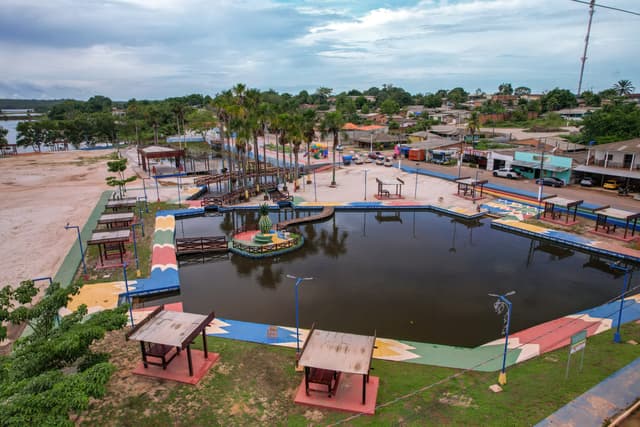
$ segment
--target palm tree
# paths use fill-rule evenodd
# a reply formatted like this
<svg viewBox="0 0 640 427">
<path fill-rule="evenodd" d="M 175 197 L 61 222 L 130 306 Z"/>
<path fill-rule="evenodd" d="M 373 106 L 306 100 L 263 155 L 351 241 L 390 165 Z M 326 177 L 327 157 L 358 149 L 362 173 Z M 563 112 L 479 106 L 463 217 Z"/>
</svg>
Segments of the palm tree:
<svg viewBox="0 0 640 427">
<path fill-rule="evenodd" d="M 221 136 L 224 142 L 225 137 L 226 137 L 228 148 L 228 170 L 230 177 L 233 172 L 233 164 L 231 148 L 231 142 L 230 138 L 231 134 L 231 115 L 229 110 L 233 102 L 231 91 L 224 91 L 223 93 L 217 94 L 212 103 L 216 114 L 220 123 L 221 129 Z M 230 179 L 230 191 L 232 188 L 232 184 Z"/>
<path fill-rule="evenodd" d="M 305 109 L 302 114 L 302 130 L 303 138 L 306 143 L 307 147 L 307 184 L 311 184 L 311 182 L 309 173 L 310 169 L 310 146 L 313 141 L 315 137 L 315 128 L 317 117 L 315 110 L 309 109 Z"/>
<path fill-rule="evenodd" d="M 622 79 L 624 80 L 620 80 L 615 84 L 614 84 L 613 88 L 617 93 L 620 96 L 625 96 L 629 95 L 634 92 L 635 88 L 632 84 L 630 80 Z"/>
<path fill-rule="evenodd" d="M 332 179 L 331 186 L 334 187 L 336 186 L 335 175 L 335 157 L 336 149 L 338 145 L 339 141 L 339 133 L 341 129 L 344 124 L 344 118 L 340 112 L 334 111 L 336 112 L 330 112 L 325 115 L 323 120 L 321 124 L 322 134 L 324 135 L 333 134 L 333 160 Z"/>
<path fill-rule="evenodd" d="M 7 134 L 8 136 L 8 129 L 4 128 L 5 127 L 0 126 L 0 148 L 4 148 L 8 143 Z"/>
<path fill-rule="evenodd" d="M 481 123 L 480 125 L 480 120 L 479 115 L 477 111 L 473 111 L 470 116 L 467 122 L 467 127 L 472 136 L 472 142 L 475 135 L 475 133 L 479 130 Z"/>
</svg>

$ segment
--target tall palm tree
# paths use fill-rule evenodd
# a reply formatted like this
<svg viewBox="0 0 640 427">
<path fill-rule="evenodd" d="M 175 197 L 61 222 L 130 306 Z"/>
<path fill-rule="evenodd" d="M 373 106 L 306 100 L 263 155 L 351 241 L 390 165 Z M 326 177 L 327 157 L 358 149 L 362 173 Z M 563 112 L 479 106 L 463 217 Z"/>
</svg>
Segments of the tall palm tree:
<svg viewBox="0 0 640 427">
<path fill-rule="evenodd" d="M 343 117 L 341 113 L 337 111 L 333 112 L 330 112 L 325 115 L 323 120 L 321 124 L 322 134 L 327 135 L 331 134 L 333 137 L 333 160 L 332 179 L 331 186 L 334 187 L 336 186 L 335 174 L 335 163 L 336 149 L 338 145 L 339 141 L 339 133 L 345 122 Z"/>
<path fill-rule="evenodd" d="M 228 168 L 229 175 L 233 174 L 234 168 L 231 144 L 231 125 L 233 105 L 234 104 L 232 92 L 228 90 L 216 95 L 213 101 L 214 110 L 220 122 L 221 128 L 221 134 L 222 138 L 227 140 Z M 233 184 L 231 178 L 229 184 L 229 189 L 232 190 Z"/>
<path fill-rule="evenodd" d="M 307 147 L 307 184 L 311 184 L 310 175 L 309 176 L 310 166 L 310 146 L 313 141 L 315 137 L 315 127 L 317 119 L 316 111 L 312 109 L 305 109 L 302 114 L 302 130 L 303 138 L 306 143 Z"/>
<path fill-rule="evenodd" d="M 475 135 L 475 134 L 479 129 L 481 125 L 479 115 L 477 111 L 473 111 L 467 121 L 467 127 L 472 136 L 472 142 Z"/>
<path fill-rule="evenodd" d="M 632 84 L 630 80 L 622 79 L 624 80 L 619 80 L 615 85 L 614 83 L 613 89 L 616 90 L 617 94 L 620 96 L 625 96 L 629 95 L 634 92 L 635 88 Z"/>
</svg>

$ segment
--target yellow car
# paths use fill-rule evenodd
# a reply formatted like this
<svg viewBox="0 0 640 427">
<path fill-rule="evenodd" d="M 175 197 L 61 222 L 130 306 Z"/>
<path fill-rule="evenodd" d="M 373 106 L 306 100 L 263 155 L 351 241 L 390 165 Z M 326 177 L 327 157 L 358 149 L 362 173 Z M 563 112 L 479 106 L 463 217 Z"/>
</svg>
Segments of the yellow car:
<svg viewBox="0 0 640 427">
<path fill-rule="evenodd" d="M 618 188 L 618 184 L 616 180 L 612 179 L 608 180 L 606 180 L 603 185 L 603 188 L 607 189 L 611 189 L 614 190 Z"/>
</svg>

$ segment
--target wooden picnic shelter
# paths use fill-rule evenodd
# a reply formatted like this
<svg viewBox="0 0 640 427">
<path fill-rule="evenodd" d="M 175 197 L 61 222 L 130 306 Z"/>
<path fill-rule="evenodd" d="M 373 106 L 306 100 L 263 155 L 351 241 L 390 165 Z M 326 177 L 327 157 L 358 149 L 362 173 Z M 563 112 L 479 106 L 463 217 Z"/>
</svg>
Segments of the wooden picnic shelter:
<svg viewBox="0 0 640 427">
<path fill-rule="evenodd" d="M 143 363 L 145 368 L 150 364 L 165 368 L 182 350 L 186 349 L 189 371 L 189 375 L 193 377 L 193 365 L 190 346 L 198 335 L 202 334 L 204 358 L 208 359 L 208 353 L 206 337 L 206 327 L 216 318 L 213 312 L 208 315 L 204 315 L 166 310 L 163 305 L 158 307 L 143 320 L 125 334 L 126 339 L 140 342 Z M 148 360 L 150 358 L 159 359 L 160 362 Z"/>
<path fill-rule="evenodd" d="M 146 172 L 148 169 L 150 159 L 160 159 L 171 158 L 175 159 L 176 168 L 180 168 L 182 158 L 184 162 L 185 154 L 185 149 L 175 149 L 170 147 L 152 146 L 141 147 L 137 149 L 138 159 L 138 166 L 142 165 L 143 170 Z"/>
<path fill-rule="evenodd" d="M 104 259 L 109 259 L 110 256 L 117 251 L 119 255 L 122 264 L 124 261 L 123 257 L 126 252 L 124 244 L 130 240 L 131 231 L 128 227 L 127 229 L 119 229 L 95 230 L 87 243 L 89 245 L 97 245 L 99 250 L 100 260 L 101 265 L 104 265 Z"/>
<path fill-rule="evenodd" d="M 605 206 L 594 209 L 593 212 L 597 215 L 595 227 L 596 233 L 601 226 L 607 233 L 612 233 L 616 231 L 616 224 L 608 222 L 608 219 L 611 218 L 625 222 L 625 229 L 623 238 L 626 239 L 630 224 L 632 224 L 631 231 L 631 236 L 634 236 L 638 218 L 640 217 L 640 213 L 613 208 L 609 206 Z"/>
<path fill-rule="evenodd" d="M 487 180 L 479 180 L 469 177 L 458 178 L 455 182 L 457 183 L 457 194 L 459 197 L 462 192 L 462 197 L 467 197 L 469 194 L 473 200 L 476 200 L 476 190 L 478 186 L 480 189 L 480 194 L 479 199 L 483 198 L 483 189 L 484 185 L 489 181 Z"/>
<path fill-rule="evenodd" d="M 563 212 L 557 208 L 565 209 L 565 222 L 568 223 L 570 215 L 574 216 L 572 222 L 576 222 L 577 211 L 578 207 L 585 201 L 581 200 L 574 200 L 556 196 L 551 196 L 543 200 L 544 204 L 543 217 L 546 218 L 548 214 L 552 220 L 557 220 L 561 219 Z"/>
<path fill-rule="evenodd" d="M 134 218 L 134 212 L 123 212 L 121 213 L 113 213 L 103 214 L 98 218 L 97 225 L 106 225 L 107 229 L 116 228 L 126 228 L 130 227 L 133 222 Z"/>
<path fill-rule="evenodd" d="M 361 335 L 321 330 L 312 328 L 304 344 L 299 361 L 299 365 L 304 366 L 305 376 L 305 391 L 308 396 L 310 383 L 323 384 L 328 386 L 330 396 L 332 392 L 332 381 L 334 384 L 339 373 L 346 373 L 362 375 L 362 405 L 366 403 L 366 385 L 369 380 L 369 375 L 376 337 Z"/>
<path fill-rule="evenodd" d="M 110 200 L 105 204 L 105 209 L 109 209 L 115 212 L 121 209 L 124 209 L 130 212 L 136 207 L 137 203 L 137 198 L 125 198 L 123 199 L 118 199 Z"/>
<path fill-rule="evenodd" d="M 402 199 L 402 186 L 405 184 L 404 181 L 396 177 L 395 180 L 382 180 L 376 177 L 376 181 L 378 185 L 378 189 L 377 198 L 381 199 L 382 198 L 386 199 L 393 198 Z M 394 193 L 392 195 L 390 190 L 389 190 L 384 187 L 391 187 L 394 189 Z"/>
</svg>

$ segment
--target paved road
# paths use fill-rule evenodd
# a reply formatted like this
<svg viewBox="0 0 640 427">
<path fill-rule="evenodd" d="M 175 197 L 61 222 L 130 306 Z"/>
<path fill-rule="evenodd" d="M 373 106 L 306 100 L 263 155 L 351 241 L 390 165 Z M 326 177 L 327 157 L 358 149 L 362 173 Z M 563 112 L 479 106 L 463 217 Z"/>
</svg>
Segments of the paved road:
<svg viewBox="0 0 640 427">
<path fill-rule="evenodd" d="M 587 203 L 598 205 L 609 205 L 614 207 L 631 211 L 640 211 L 640 201 L 635 200 L 631 197 L 625 197 L 619 196 L 615 190 L 606 190 L 599 188 L 587 188 L 576 185 L 570 185 L 562 188 L 544 187 L 545 194 L 554 194 L 568 198 L 573 199 L 583 200 Z M 461 176 L 466 176 L 475 177 L 478 172 L 478 179 L 486 179 L 492 183 L 537 193 L 539 186 L 535 184 L 535 181 L 526 179 L 514 180 L 492 176 L 492 172 L 479 169 L 463 166 L 461 170 Z M 418 167 L 422 169 L 430 170 L 451 175 L 457 175 L 458 171 L 457 166 L 443 166 L 430 163 L 418 162 Z M 413 167 L 416 163 L 403 160 L 403 165 L 411 166 Z"/>
</svg>

